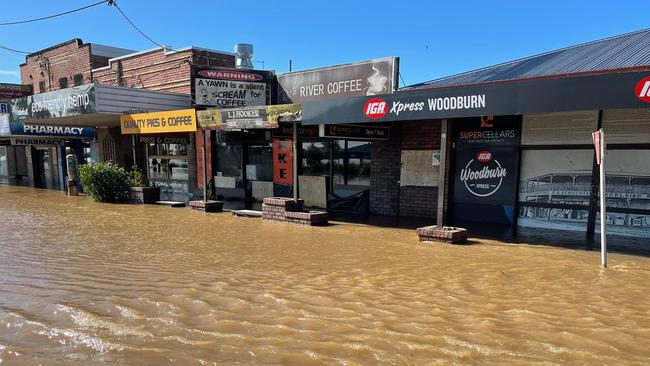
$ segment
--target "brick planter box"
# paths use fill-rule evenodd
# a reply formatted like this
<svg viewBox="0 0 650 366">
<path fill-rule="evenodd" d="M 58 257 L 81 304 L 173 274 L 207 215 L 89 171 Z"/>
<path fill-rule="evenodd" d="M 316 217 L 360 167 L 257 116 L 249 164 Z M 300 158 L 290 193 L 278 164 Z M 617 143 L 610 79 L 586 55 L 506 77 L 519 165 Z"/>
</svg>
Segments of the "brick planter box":
<svg viewBox="0 0 650 366">
<path fill-rule="evenodd" d="M 468 236 L 468 232 L 465 228 L 451 227 L 444 227 L 440 228 L 436 225 L 419 228 L 416 230 L 420 242 L 441 242 L 454 244 L 459 243 L 466 243 Z"/>
<path fill-rule="evenodd" d="M 267 220 L 280 221 L 312 226 L 319 225 L 324 225 L 328 223 L 328 216 L 327 212 L 313 211 L 303 211 L 304 200 L 300 199 L 296 204 L 291 198 L 275 197 L 270 198 L 264 198 L 262 206 L 262 219 Z"/>
<path fill-rule="evenodd" d="M 326 225 L 328 222 L 328 212 L 312 211 L 306 212 L 285 212 L 285 221 L 299 224 L 313 226 Z"/>
<path fill-rule="evenodd" d="M 129 192 L 129 202 L 137 204 L 154 204 L 160 200 L 160 187 L 130 187 Z"/>
<path fill-rule="evenodd" d="M 223 212 L 223 201 L 210 200 L 206 201 L 200 200 L 196 200 L 194 201 L 189 201 L 189 205 L 192 210 L 207 212 Z"/>
</svg>

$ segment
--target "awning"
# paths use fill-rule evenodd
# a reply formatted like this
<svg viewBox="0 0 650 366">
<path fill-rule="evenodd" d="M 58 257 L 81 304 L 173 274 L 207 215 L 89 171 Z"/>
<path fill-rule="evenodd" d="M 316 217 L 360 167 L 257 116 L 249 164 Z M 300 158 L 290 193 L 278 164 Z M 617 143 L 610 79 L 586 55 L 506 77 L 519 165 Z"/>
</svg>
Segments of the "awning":
<svg viewBox="0 0 650 366">
<path fill-rule="evenodd" d="M 98 84 L 87 84 L 70 88 L 13 99 L 9 102 L 13 121 L 32 124 L 96 127 L 120 127 L 120 115 L 132 112 L 162 111 L 189 108 L 191 104 L 190 95 Z"/>
<path fill-rule="evenodd" d="M 635 72 L 633 73 L 614 73 L 543 79 L 535 79 L 422 90 L 406 91 L 384 95 L 303 102 L 303 125 L 326 124 L 366 123 L 486 116 L 514 115 L 608 109 L 639 108 L 649 108 L 650 104 L 642 94 L 646 83 L 650 83 L 650 72 Z"/>
</svg>

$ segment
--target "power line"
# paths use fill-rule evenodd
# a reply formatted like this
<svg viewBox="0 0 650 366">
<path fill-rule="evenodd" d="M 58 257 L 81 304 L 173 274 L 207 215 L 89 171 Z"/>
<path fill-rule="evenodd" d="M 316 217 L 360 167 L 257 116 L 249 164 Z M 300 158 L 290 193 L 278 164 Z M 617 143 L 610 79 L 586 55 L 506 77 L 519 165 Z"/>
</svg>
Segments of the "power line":
<svg viewBox="0 0 650 366">
<path fill-rule="evenodd" d="M 65 15 L 69 14 L 90 8 L 99 5 L 103 3 L 109 2 L 109 0 L 104 0 L 88 5 L 75 9 L 64 12 L 43 17 L 32 19 L 16 21 L 10 22 L 0 23 L 0 26 L 5 26 L 22 24 L 45 20 Z"/>
<path fill-rule="evenodd" d="M 109 5 L 114 5 L 115 7 L 122 15 L 129 24 L 144 37 L 154 44 L 162 48 L 166 48 L 166 47 L 156 42 L 151 38 L 148 36 L 133 23 L 121 9 L 114 0 L 110 0 Z"/>
<path fill-rule="evenodd" d="M 1 49 L 12 52 L 20 54 L 28 55 L 29 54 L 33 52 L 30 52 L 22 51 L 7 47 L 0 45 L 0 49 Z"/>
</svg>

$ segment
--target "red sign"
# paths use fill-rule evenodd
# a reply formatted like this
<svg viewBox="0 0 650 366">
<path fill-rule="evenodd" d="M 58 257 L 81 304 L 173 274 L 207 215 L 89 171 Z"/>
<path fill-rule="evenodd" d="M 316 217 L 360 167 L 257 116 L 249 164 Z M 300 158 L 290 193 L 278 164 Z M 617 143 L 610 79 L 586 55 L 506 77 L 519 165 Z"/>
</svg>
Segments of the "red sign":
<svg viewBox="0 0 650 366">
<path fill-rule="evenodd" d="M 274 183 L 293 184 L 293 143 L 292 139 L 273 138 L 273 161 L 274 177 L 273 179 Z"/>
<path fill-rule="evenodd" d="M 383 117 L 387 114 L 388 110 L 388 105 L 383 99 L 379 98 L 372 98 L 365 103 L 364 108 L 364 114 L 369 118 L 374 119 L 378 119 Z"/>
<path fill-rule="evenodd" d="M 635 95 L 640 99 L 645 102 L 650 103 L 650 76 L 643 78 L 642 80 L 638 82 L 635 88 Z"/>
<path fill-rule="evenodd" d="M 477 155 L 477 160 L 482 163 L 487 163 L 491 161 L 492 159 L 492 153 L 484 150 L 485 151 L 480 151 Z"/>
<path fill-rule="evenodd" d="M 592 133 L 592 137 L 594 142 L 596 153 L 597 164 L 600 165 L 601 161 L 602 152 L 601 149 L 602 148 L 601 143 L 601 130 Z"/>
<path fill-rule="evenodd" d="M 236 71 L 226 70 L 202 70 L 197 73 L 201 76 L 209 78 L 226 80 L 249 81 L 255 81 L 262 80 L 263 76 L 261 75 Z"/>
</svg>

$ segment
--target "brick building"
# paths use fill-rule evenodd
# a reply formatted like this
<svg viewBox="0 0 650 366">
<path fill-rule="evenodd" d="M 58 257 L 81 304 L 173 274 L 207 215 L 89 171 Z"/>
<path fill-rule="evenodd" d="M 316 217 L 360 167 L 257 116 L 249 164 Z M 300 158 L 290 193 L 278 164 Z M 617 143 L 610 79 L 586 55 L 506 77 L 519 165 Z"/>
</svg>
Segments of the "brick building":
<svg viewBox="0 0 650 366">
<path fill-rule="evenodd" d="M 45 93 L 87 84 L 97 84 L 150 90 L 160 92 L 188 95 L 188 107 L 190 107 L 191 79 L 190 69 L 192 65 L 202 66 L 235 67 L 235 56 L 231 53 L 190 46 L 178 49 L 156 48 L 138 52 L 131 50 L 84 42 L 78 38 L 67 41 L 27 55 L 24 63 L 20 65 L 21 80 L 23 84 L 32 85 L 35 94 Z M 110 124 L 98 123 L 96 131 L 94 142 L 81 144 L 77 141 L 66 142 L 66 146 L 75 144 L 75 151 L 82 161 L 88 158 L 101 161 L 110 160 L 127 167 L 135 165 L 149 169 L 148 148 L 169 153 L 170 145 L 152 147 L 147 144 L 138 142 L 136 149 L 136 162 L 133 161 L 132 140 L 130 136 L 122 136 L 119 127 L 105 127 Z M 168 170 L 176 172 L 187 169 L 187 174 L 183 175 L 183 185 L 190 195 L 197 192 L 196 149 L 194 132 L 181 136 L 179 144 L 174 144 L 175 154 L 183 154 L 173 158 L 165 156 L 153 160 L 159 164 L 161 159 L 167 162 L 173 160 L 182 165 L 182 169 L 169 164 Z M 63 156 L 67 153 L 63 150 L 55 154 Z M 136 110 L 150 111 L 144 106 Z M 164 110 L 164 106 L 158 106 L 160 110 Z M 33 148 L 26 148 L 30 152 Z"/>
<path fill-rule="evenodd" d="M 73 86 L 86 84 L 91 82 L 93 78 L 92 69 L 108 65 L 110 58 L 124 55 L 135 52 L 131 50 L 90 43 L 84 43 L 79 37 L 27 55 L 25 63 L 20 65 L 21 84 L 31 85 L 35 94 L 62 89 Z"/>
</svg>

